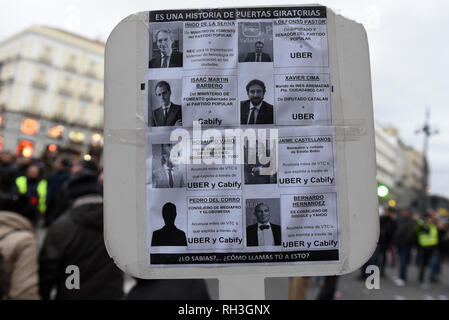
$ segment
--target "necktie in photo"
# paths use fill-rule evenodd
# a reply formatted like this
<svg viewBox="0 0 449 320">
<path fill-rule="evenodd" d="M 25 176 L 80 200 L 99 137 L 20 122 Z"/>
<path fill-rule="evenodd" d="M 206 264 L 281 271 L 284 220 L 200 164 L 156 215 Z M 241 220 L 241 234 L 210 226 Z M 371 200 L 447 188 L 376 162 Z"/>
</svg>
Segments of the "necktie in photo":
<svg viewBox="0 0 449 320">
<path fill-rule="evenodd" d="M 248 124 L 255 124 L 255 108 L 253 108 L 255 107 L 251 108 L 250 115 L 249 119 Z"/>
<path fill-rule="evenodd" d="M 169 108 L 164 107 L 163 106 L 164 118 L 164 125 L 168 124 L 167 123 L 168 109 Z"/>
<path fill-rule="evenodd" d="M 257 58 L 257 62 L 261 62 L 261 54 L 259 53 Z"/>
<path fill-rule="evenodd" d="M 172 168 L 168 168 L 169 178 L 169 184 L 170 188 L 173 188 L 174 183 L 173 180 L 173 176 L 172 172 L 173 170 Z"/>
<path fill-rule="evenodd" d="M 168 56 L 163 56 L 162 66 L 160 67 L 164 68 L 167 68 L 168 66 Z"/>
<path fill-rule="evenodd" d="M 259 229 L 260 227 L 260 230 L 269 229 L 269 225 L 260 225 Z"/>
</svg>

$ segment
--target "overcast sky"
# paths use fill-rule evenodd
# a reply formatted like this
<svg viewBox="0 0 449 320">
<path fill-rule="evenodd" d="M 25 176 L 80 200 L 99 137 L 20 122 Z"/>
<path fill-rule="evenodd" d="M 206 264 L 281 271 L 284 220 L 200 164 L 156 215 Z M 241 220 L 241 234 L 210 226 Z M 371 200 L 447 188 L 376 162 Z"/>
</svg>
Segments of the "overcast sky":
<svg viewBox="0 0 449 320">
<path fill-rule="evenodd" d="M 425 108 L 431 108 L 431 125 L 439 130 L 439 134 L 430 139 L 429 156 L 431 173 L 430 188 L 431 193 L 449 196 L 449 130 L 446 125 L 448 117 L 449 85 L 448 76 L 444 73 L 449 71 L 449 44 L 447 32 L 449 28 L 449 0 L 380 0 L 372 1 L 368 0 L 288 1 L 219 0 L 189 1 L 164 0 L 160 6 L 153 0 L 13 0 L 0 0 L 0 40 L 20 31 L 33 24 L 41 24 L 60 28 L 89 37 L 105 41 L 113 28 L 124 18 L 130 14 L 142 11 L 173 8 L 185 8 L 251 6 L 260 6 L 266 4 L 297 4 L 318 3 L 328 6 L 338 13 L 362 23 L 367 30 L 370 48 L 374 111 L 375 118 L 380 124 L 398 127 L 403 141 L 419 150 L 423 149 L 423 135 L 416 135 L 414 131 L 424 124 Z"/>
</svg>

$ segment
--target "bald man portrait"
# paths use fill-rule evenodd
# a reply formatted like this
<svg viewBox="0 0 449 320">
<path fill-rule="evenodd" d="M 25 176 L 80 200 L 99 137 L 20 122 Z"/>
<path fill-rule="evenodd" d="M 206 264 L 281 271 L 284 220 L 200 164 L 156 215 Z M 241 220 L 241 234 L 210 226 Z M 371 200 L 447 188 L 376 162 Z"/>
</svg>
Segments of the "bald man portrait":
<svg viewBox="0 0 449 320">
<path fill-rule="evenodd" d="M 253 213 L 257 219 L 257 223 L 251 225 L 246 228 L 247 246 L 281 246 L 281 229 L 279 225 L 274 224 L 270 222 L 271 214 L 269 206 L 265 203 L 261 202 L 256 205 Z"/>
</svg>

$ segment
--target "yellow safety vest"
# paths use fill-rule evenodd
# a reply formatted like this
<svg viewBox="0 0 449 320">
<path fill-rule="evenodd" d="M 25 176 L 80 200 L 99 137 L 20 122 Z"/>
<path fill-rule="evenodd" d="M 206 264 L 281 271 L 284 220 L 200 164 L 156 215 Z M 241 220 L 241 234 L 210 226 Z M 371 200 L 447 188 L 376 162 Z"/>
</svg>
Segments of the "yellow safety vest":
<svg viewBox="0 0 449 320">
<path fill-rule="evenodd" d="M 44 178 L 38 183 L 37 188 L 37 193 L 39 198 L 38 203 L 38 209 L 41 214 L 45 213 L 47 208 L 46 206 L 47 186 L 47 182 Z M 20 194 L 26 194 L 27 192 L 27 177 L 25 176 L 21 176 L 16 179 L 16 183 L 18 190 Z"/>
<path fill-rule="evenodd" d="M 430 224 L 430 225 L 423 221 L 419 221 L 421 222 L 418 222 L 418 228 L 420 227 L 424 227 L 429 229 L 429 233 L 426 233 L 418 229 L 418 241 L 419 245 L 423 247 L 434 246 L 438 244 L 438 232 L 437 228 L 435 224 Z"/>
</svg>

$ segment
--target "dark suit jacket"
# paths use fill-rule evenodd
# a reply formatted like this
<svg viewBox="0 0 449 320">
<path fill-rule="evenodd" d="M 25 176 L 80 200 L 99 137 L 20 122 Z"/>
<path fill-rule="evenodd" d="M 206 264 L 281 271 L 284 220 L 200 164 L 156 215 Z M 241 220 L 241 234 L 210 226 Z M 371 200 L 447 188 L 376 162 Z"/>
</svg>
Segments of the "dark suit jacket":
<svg viewBox="0 0 449 320">
<path fill-rule="evenodd" d="M 187 246 L 186 234 L 175 226 L 165 226 L 160 229 L 153 232 L 151 246 Z"/>
<path fill-rule="evenodd" d="M 152 126 L 173 126 L 179 120 L 183 121 L 182 120 L 182 110 L 180 105 L 177 105 L 172 103 L 168 111 L 167 119 L 168 120 L 164 121 L 164 113 L 161 107 L 153 111 L 152 124 Z"/>
<path fill-rule="evenodd" d="M 258 242 L 257 229 L 258 226 L 257 223 L 247 227 L 246 230 L 247 246 L 259 246 Z M 279 225 L 277 225 L 270 223 L 272 232 L 273 232 L 274 241 L 274 245 L 277 246 L 281 245 L 281 229 Z"/>
<path fill-rule="evenodd" d="M 169 67 L 170 68 L 178 67 L 182 67 L 183 65 L 183 56 L 182 52 L 172 51 L 172 55 L 170 56 Z M 149 68 L 161 68 L 161 54 L 159 53 L 149 61 Z"/>
<path fill-rule="evenodd" d="M 254 52 L 250 52 L 252 53 L 248 53 L 245 59 L 245 62 L 256 62 L 256 53 Z M 272 61 L 270 55 L 263 52 L 262 53 L 261 62 L 270 62 Z"/>
<path fill-rule="evenodd" d="M 152 182 L 153 188 L 170 188 L 169 183 L 169 178 L 168 178 L 166 170 L 164 166 L 162 166 L 152 171 Z M 175 166 L 172 173 L 173 175 L 173 188 L 180 188 L 185 187 L 185 185 L 183 175 L 183 170 L 182 172 L 180 166 Z"/>
<path fill-rule="evenodd" d="M 273 124 L 273 106 L 263 101 L 255 122 L 257 123 L 255 124 Z M 241 124 L 247 124 L 249 114 L 250 110 L 250 100 L 246 100 L 241 102 Z"/>
</svg>

